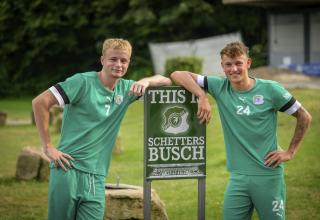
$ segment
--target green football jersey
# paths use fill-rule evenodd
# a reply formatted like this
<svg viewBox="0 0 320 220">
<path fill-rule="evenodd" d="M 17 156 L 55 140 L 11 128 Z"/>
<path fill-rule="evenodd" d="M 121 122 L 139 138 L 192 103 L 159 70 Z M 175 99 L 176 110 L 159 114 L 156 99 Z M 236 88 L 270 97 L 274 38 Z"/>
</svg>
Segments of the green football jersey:
<svg viewBox="0 0 320 220">
<path fill-rule="evenodd" d="M 224 139 L 226 147 L 227 167 L 230 172 L 248 175 L 269 175 L 278 174 L 283 172 L 283 165 L 273 168 L 265 166 L 264 161 L 265 156 L 270 152 L 275 150 L 279 147 L 277 141 L 277 112 L 280 111 L 290 114 L 294 113 L 300 106 L 300 105 L 286 89 L 276 82 L 268 80 L 255 79 L 255 84 L 249 91 L 239 91 L 233 90 L 229 81 L 226 77 L 219 77 L 209 76 L 203 78 L 204 86 L 209 93 L 215 98 L 218 108 L 224 134 Z"/>
<path fill-rule="evenodd" d="M 128 95 L 130 87 L 135 82 L 131 80 L 120 79 L 117 83 L 113 91 L 104 87 L 98 76 L 97 72 L 87 72 L 73 75 L 65 81 L 61 82 L 50 88 L 50 90 L 55 96 L 61 106 L 64 106 L 63 120 L 62 125 L 60 142 L 58 148 L 61 151 L 70 155 L 76 160 L 72 162 L 73 167 L 84 172 L 101 175 L 107 175 L 113 147 L 120 127 L 121 122 L 130 103 L 137 100 L 137 96 Z"/>
</svg>

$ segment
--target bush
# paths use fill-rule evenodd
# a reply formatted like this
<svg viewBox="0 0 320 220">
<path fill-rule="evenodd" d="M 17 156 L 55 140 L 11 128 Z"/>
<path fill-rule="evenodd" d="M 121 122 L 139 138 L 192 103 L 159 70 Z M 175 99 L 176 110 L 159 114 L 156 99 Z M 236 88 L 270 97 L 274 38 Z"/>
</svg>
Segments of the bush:
<svg viewBox="0 0 320 220">
<path fill-rule="evenodd" d="M 261 67 L 262 66 L 266 66 L 267 64 L 267 55 L 265 45 L 261 44 L 256 44 L 252 46 L 251 45 L 250 52 L 250 56 L 252 59 L 252 63 L 251 68 Z"/>
<path fill-rule="evenodd" d="M 194 56 L 188 56 L 182 57 L 184 56 L 180 56 L 178 57 L 174 57 L 166 60 L 165 69 L 165 76 L 169 76 L 173 71 L 180 70 L 184 70 L 199 74 L 202 70 L 202 59 L 198 57 Z"/>
</svg>

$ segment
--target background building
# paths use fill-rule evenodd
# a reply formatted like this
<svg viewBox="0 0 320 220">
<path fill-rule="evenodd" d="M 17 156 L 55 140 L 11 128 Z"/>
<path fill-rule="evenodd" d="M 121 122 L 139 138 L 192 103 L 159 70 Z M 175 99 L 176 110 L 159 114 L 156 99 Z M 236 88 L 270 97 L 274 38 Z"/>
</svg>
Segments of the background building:
<svg viewBox="0 0 320 220">
<path fill-rule="evenodd" d="M 320 75 L 320 45 L 319 41 L 320 31 L 320 0 L 239 0 L 223 0 L 223 4 L 236 5 L 243 5 L 263 7 L 268 11 L 268 62 L 270 66 L 279 67 L 286 67 L 307 73 L 313 75 Z"/>
</svg>

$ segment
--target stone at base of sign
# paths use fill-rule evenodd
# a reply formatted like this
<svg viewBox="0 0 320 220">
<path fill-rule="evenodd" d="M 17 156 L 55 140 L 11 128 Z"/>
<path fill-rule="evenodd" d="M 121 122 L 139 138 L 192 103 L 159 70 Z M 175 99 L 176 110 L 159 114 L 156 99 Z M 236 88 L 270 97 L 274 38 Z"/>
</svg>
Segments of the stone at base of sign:
<svg viewBox="0 0 320 220">
<path fill-rule="evenodd" d="M 138 186 L 128 185 L 122 184 L 118 185 L 114 184 L 106 184 L 106 197 L 105 220 L 127 220 L 131 219 L 142 220 L 144 219 L 143 212 L 143 188 Z M 169 220 L 163 203 L 160 199 L 156 192 L 153 189 L 151 192 L 151 208 L 152 206 L 151 215 L 151 220 Z"/>
<path fill-rule="evenodd" d="M 22 151 L 18 157 L 17 161 L 16 170 L 16 178 L 19 180 L 34 180 L 32 179 L 43 181 L 47 181 L 49 177 L 49 160 L 45 154 L 40 150 L 42 149 L 31 147 L 25 147 Z"/>
</svg>

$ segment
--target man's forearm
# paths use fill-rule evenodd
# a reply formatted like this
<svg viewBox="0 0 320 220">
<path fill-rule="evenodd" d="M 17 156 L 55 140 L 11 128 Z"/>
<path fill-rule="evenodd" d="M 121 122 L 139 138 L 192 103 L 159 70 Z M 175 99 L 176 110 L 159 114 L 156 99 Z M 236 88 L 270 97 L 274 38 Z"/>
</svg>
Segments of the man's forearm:
<svg viewBox="0 0 320 220">
<path fill-rule="evenodd" d="M 35 120 L 38 131 L 42 145 L 45 149 L 49 144 L 51 147 L 51 140 L 49 132 L 49 127 L 50 113 L 49 111 L 55 100 L 51 100 L 49 99 L 53 97 L 48 96 L 50 95 L 48 91 L 47 91 L 37 96 L 34 100 L 33 98 L 32 104 L 34 115 Z"/>
<path fill-rule="evenodd" d="M 170 79 L 161 75 L 157 74 L 159 75 L 156 75 L 149 77 L 146 78 L 144 79 L 149 81 L 149 86 L 170 86 L 172 83 Z"/>
<path fill-rule="evenodd" d="M 175 83 L 182 86 L 195 95 L 200 98 L 206 96 L 204 91 L 201 88 L 196 82 L 196 74 L 186 71 L 176 71 L 171 74 L 171 77 Z"/>
<path fill-rule="evenodd" d="M 211 118 L 211 107 L 207 96 L 203 89 L 198 85 L 197 80 L 198 75 L 187 71 L 175 71 L 170 75 L 174 82 L 178 83 L 177 84 L 182 86 L 193 94 L 198 97 L 198 110 L 197 115 L 200 120 L 201 124 L 203 122 L 209 123 L 209 122 Z"/>
<path fill-rule="evenodd" d="M 312 117 L 311 116 L 302 106 L 297 112 L 292 115 L 297 118 L 297 123 L 295 129 L 294 134 L 290 143 L 288 150 L 292 155 L 293 156 L 297 151 L 304 137 L 306 132 L 310 125 Z"/>
</svg>

